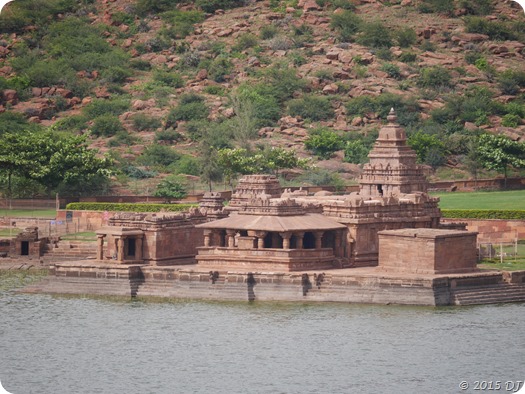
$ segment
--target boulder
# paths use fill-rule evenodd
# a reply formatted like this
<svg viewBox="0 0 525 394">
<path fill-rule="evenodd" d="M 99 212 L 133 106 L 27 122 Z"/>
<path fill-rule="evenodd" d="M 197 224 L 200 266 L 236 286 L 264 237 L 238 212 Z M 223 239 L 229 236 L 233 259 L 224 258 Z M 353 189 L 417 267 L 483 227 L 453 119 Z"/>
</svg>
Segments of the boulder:
<svg viewBox="0 0 525 394">
<path fill-rule="evenodd" d="M 197 79 L 202 81 L 208 78 L 208 73 L 206 69 L 203 69 L 199 70 L 196 77 Z"/>
<path fill-rule="evenodd" d="M 7 89 L 3 91 L 1 95 L 2 102 L 11 104 L 12 105 L 16 105 L 19 101 L 19 99 L 17 91 L 12 89 Z"/>
<path fill-rule="evenodd" d="M 326 94 L 334 94 L 338 93 L 339 89 L 338 85 L 334 84 L 327 84 L 323 89 L 323 93 Z"/>
<path fill-rule="evenodd" d="M 304 1 L 303 10 L 304 11 L 317 11 L 321 10 L 321 7 L 317 4 L 315 0 L 306 0 L 308 1 Z"/>
</svg>

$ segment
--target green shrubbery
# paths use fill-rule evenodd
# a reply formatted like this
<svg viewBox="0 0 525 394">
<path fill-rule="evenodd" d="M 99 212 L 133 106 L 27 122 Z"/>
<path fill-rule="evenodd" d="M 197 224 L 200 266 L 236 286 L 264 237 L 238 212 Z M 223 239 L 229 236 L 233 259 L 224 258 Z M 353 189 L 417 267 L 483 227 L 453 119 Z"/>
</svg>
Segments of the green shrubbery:
<svg viewBox="0 0 525 394">
<path fill-rule="evenodd" d="M 216 82 L 226 82 L 227 76 L 231 73 L 233 69 L 233 65 L 230 59 L 221 55 L 221 56 L 216 57 L 213 61 L 209 62 L 205 68 L 207 69 L 209 78 L 210 78 Z"/>
<path fill-rule="evenodd" d="M 81 203 L 70 203 L 66 205 L 66 210 L 87 210 L 98 211 L 121 212 L 158 212 L 162 211 L 177 212 L 186 211 L 194 207 L 198 207 L 198 204 L 154 204 L 132 203 L 109 203 L 83 202 Z"/>
<path fill-rule="evenodd" d="M 38 124 L 29 123 L 26 117 L 19 113 L 7 111 L 0 114 L 0 135 L 8 132 L 15 133 L 25 131 L 41 129 Z"/>
<path fill-rule="evenodd" d="M 512 24 L 503 22 L 493 21 L 489 21 L 482 17 L 473 16 L 465 19 L 465 30 L 469 33 L 487 34 L 491 40 L 523 40 L 523 38 Z"/>
<path fill-rule="evenodd" d="M 435 66 L 421 69 L 420 75 L 417 82 L 420 87 L 436 89 L 450 88 L 454 85 L 450 71 L 445 68 L 441 66 Z"/>
<path fill-rule="evenodd" d="M 520 92 L 520 88 L 525 87 L 525 72 L 520 70 L 506 70 L 497 77 L 498 84 L 503 94 L 510 95 L 514 95 Z"/>
<path fill-rule="evenodd" d="M 448 153 L 446 145 L 443 139 L 437 134 L 431 134 L 420 131 L 418 131 L 409 136 L 407 143 L 416 153 L 418 158 L 418 162 L 427 164 L 435 168 L 443 164 L 446 158 L 446 154 Z"/>
<path fill-rule="evenodd" d="M 48 23 L 50 19 L 57 15 L 71 12 L 80 6 L 77 1 L 71 0 L 19 0 L 12 2 L 3 11 L 0 15 L 0 33 L 21 32 L 26 26 L 35 25 L 40 25 Z M 79 3 L 84 4 L 89 3 L 87 0 Z"/>
<path fill-rule="evenodd" d="M 189 93 L 182 96 L 179 103 L 177 107 L 171 110 L 167 117 L 166 123 L 168 127 L 169 126 L 175 125 L 177 121 L 188 121 L 193 120 L 204 119 L 208 116 L 209 112 L 208 108 L 204 102 L 204 98 L 198 95 Z"/>
<path fill-rule="evenodd" d="M 454 10 L 454 0 L 422 0 L 419 5 L 419 11 L 423 13 L 438 13 L 451 14 Z"/>
<path fill-rule="evenodd" d="M 442 216 L 446 218 L 469 219 L 491 219 L 514 220 L 525 220 L 525 210 L 472 210 L 450 209 L 441 209 Z"/>
<path fill-rule="evenodd" d="M 345 10 L 344 12 L 333 14 L 331 20 L 331 27 L 339 32 L 341 40 L 345 42 L 349 42 L 353 40 L 355 36 L 360 30 L 363 23 L 362 19 L 353 12 L 349 10 Z"/>
<path fill-rule="evenodd" d="M 327 120 L 334 117 L 334 111 L 331 105 L 330 100 L 325 97 L 310 95 L 305 95 L 304 97 L 288 101 L 288 114 L 292 116 L 299 116 L 304 119 L 308 119 L 312 121 L 318 121 Z"/>
<path fill-rule="evenodd" d="M 258 37 L 251 33 L 246 33 L 244 34 L 243 34 L 238 37 L 236 42 L 232 49 L 236 51 L 240 51 L 252 48 L 258 45 Z"/>
<path fill-rule="evenodd" d="M 520 124 L 521 120 L 521 118 L 517 115 L 511 114 L 507 114 L 502 117 L 502 126 L 507 127 L 511 127 L 515 128 L 516 127 Z"/>
<path fill-rule="evenodd" d="M 160 142 L 165 142 L 171 144 L 182 139 L 182 135 L 178 132 L 171 128 L 166 130 L 160 131 L 155 134 L 155 141 L 159 143 Z"/>
<path fill-rule="evenodd" d="M 153 79 L 154 81 L 162 83 L 163 85 L 175 88 L 180 88 L 184 86 L 184 81 L 180 74 L 164 70 L 156 70 L 153 74 Z"/>
<path fill-rule="evenodd" d="M 204 21 L 204 15 L 199 11 L 183 11 L 178 9 L 176 10 L 170 10 L 161 14 L 162 19 L 166 22 L 170 24 L 167 34 L 174 39 L 180 39 L 184 38 L 193 32 L 195 24 Z"/>
<path fill-rule="evenodd" d="M 117 116 L 109 114 L 105 114 L 98 117 L 94 119 L 94 122 L 90 129 L 93 135 L 100 137 L 107 137 L 112 136 L 116 134 L 120 131 L 123 131 L 124 129 L 122 124 Z"/>
<path fill-rule="evenodd" d="M 387 48 L 392 46 L 393 42 L 391 31 L 391 29 L 379 21 L 374 21 L 366 24 L 362 24 L 360 29 L 362 33 L 357 37 L 357 42 L 362 45 L 377 48 L 387 47 Z"/>
<path fill-rule="evenodd" d="M 419 106 L 415 100 L 416 99 L 405 99 L 400 96 L 388 93 L 384 93 L 377 97 L 367 96 L 361 96 L 353 98 L 346 104 L 347 114 L 348 117 L 359 116 L 369 116 L 372 114 L 377 114 L 380 118 L 385 120 L 391 108 L 395 109 L 399 124 L 406 126 L 419 121 Z"/>
<path fill-rule="evenodd" d="M 89 118 L 95 118 L 99 116 L 106 115 L 113 115 L 117 116 L 123 113 L 129 109 L 130 105 L 130 100 L 126 98 L 121 98 L 117 97 L 117 98 L 105 100 L 106 99 L 98 99 L 94 100 L 83 109 L 83 113 Z"/>
<path fill-rule="evenodd" d="M 148 166 L 166 167 L 179 160 L 180 156 L 176 151 L 169 147 L 164 145 L 152 144 L 147 147 L 137 159 L 137 163 Z"/>
<path fill-rule="evenodd" d="M 305 141 L 305 147 L 313 153 L 323 159 L 328 159 L 338 150 L 342 149 L 343 145 L 343 141 L 342 137 L 330 129 L 323 127 L 311 129 L 308 137 Z"/>
<path fill-rule="evenodd" d="M 396 79 L 401 79 L 401 73 L 400 68 L 396 65 L 392 63 L 384 63 L 381 68 L 381 72 L 382 71 L 386 72 L 389 76 L 390 77 Z"/>
<path fill-rule="evenodd" d="M 417 35 L 414 29 L 410 28 L 405 28 L 398 30 L 395 34 L 395 36 L 399 46 L 403 48 L 407 48 L 416 43 L 417 39 Z"/>
<path fill-rule="evenodd" d="M 196 0 L 195 3 L 196 6 L 201 8 L 205 12 L 212 13 L 219 9 L 229 9 L 239 7 L 245 5 L 245 0 Z"/>
<path fill-rule="evenodd" d="M 431 112 L 432 117 L 437 123 L 444 124 L 450 121 L 469 122 L 477 123 L 481 125 L 491 115 L 504 114 L 505 108 L 502 104 L 497 102 L 492 99 L 492 92 L 486 88 L 472 87 L 466 91 L 464 96 L 451 95 L 446 98 L 445 106 Z"/>
<path fill-rule="evenodd" d="M 144 131 L 157 129 L 161 126 L 161 122 L 158 118 L 152 117 L 146 115 L 141 113 L 136 113 L 138 114 L 133 115 L 131 119 L 132 119 L 133 128 L 138 131 Z"/>
</svg>

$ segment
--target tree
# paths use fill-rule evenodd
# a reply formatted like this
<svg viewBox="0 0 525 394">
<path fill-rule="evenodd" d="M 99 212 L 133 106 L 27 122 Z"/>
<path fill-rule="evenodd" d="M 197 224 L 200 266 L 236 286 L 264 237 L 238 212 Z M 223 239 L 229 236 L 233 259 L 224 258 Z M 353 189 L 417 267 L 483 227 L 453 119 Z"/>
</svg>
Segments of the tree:
<svg viewBox="0 0 525 394">
<path fill-rule="evenodd" d="M 370 147 L 366 145 L 364 141 L 358 140 L 354 140 L 352 141 L 347 141 L 346 145 L 344 149 L 344 161 L 351 163 L 358 164 L 365 163 L 368 159 L 368 155 L 370 151 Z"/>
<path fill-rule="evenodd" d="M 329 159 L 334 152 L 342 148 L 343 139 L 337 134 L 327 128 L 319 128 L 311 130 L 309 137 L 305 141 L 305 147 L 313 153 L 323 159 Z"/>
<path fill-rule="evenodd" d="M 479 137 L 478 144 L 478 151 L 482 165 L 488 169 L 504 173 L 505 185 L 505 189 L 507 186 L 507 173 L 509 167 L 521 168 L 525 167 L 525 143 L 516 142 L 507 137 L 502 135 L 483 134 Z"/>
<path fill-rule="evenodd" d="M 477 183 L 477 181 L 479 171 L 482 166 L 480 160 L 480 155 L 478 151 L 478 138 L 470 138 L 467 143 L 467 152 L 464 158 L 464 164 L 467 170 Z"/>
<path fill-rule="evenodd" d="M 266 147 L 261 151 L 261 155 L 255 155 L 256 158 L 260 160 L 259 167 L 265 172 L 270 172 L 277 175 L 281 169 L 286 169 L 297 168 L 308 169 L 310 166 L 309 159 L 302 159 L 297 157 L 295 151 L 282 148 Z"/>
<path fill-rule="evenodd" d="M 97 151 L 87 148 L 87 136 L 64 136 L 50 131 L 38 133 L 31 132 L 19 133 L 6 133 L 0 136 L 0 169 L 8 178 L 8 194 L 11 195 L 11 177 L 15 175 L 38 182 L 45 187 L 48 194 L 55 190 L 61 185 L 67 190 L 67 185 L 74 185 L 89 184 L 96 179 L 107 178 L 111 173 L 110 169 L 111 161 L 108 157 L 97 157 Z"/>
<path fill-rule="evenodd" d="M 425 163 L 435 167 L 435 164 L 440 162 L 439 158 L 444 158 L 447 151 L 445 144 L 436 134 L 429 134 L 419 131 L 409 136 L 407 143 L 416 153 L 420 163 Z"/>
<path fill-rule="evenodd" d="M 258 161 L 255 155 L 249 155 L 247 149 L 241 148 L 224 148 L 217 151 L 217 164 L 222 169 L 223 175 L 233 191 L 233 180 L 240 174 L 252 174 L 262 172 L 258 165 Z"/>
<path fill-rule="evenodd" d="M 220 167 L 217 161 L 217 151 L 208 145 L 203 143 L 201 147 L 201 152 L 200 163 L 201 167 L 200 176 L 201 180 L 207 183 L 209 188 L 210 193 L 212 190 L 212 182 L 219 182 L 222 178 L 222 172 Z"/>
<path fill-rule="evenodd" d="M 230 186 L 233 186 L 233 181 L 239 174 L 272 173 L 277 174 L 280 169 L 289 168 L 308 168 L 309 160 L 297 158 L 295 152 L 286 150 L 282 148 L 267 148 L 269 147 L 253 151 L 241 148 L 232 149 L 228 148 L 222 149 L 218 151 L 217 162 Z"/>
<path fill-rule="evenodd" d="M 182 199 L 187 196 L 187 192 L 183 184 L 177 178 L 173 177 L 168 177 L 161 181 L 157 186 L 157 188 L 154 194 L 155 197 L 160 197 L 164 198 L 166 203 L 171 203 L 172 200 L 178 200 Z"/>
</svg>

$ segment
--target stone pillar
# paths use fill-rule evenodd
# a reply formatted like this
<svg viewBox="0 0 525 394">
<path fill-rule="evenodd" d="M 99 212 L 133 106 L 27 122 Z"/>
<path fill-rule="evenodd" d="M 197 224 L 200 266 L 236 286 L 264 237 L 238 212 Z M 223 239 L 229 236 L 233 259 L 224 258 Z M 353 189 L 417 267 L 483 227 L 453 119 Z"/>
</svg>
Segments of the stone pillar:
<svg viewBox="0 0 525 394">
<path fill-rule="evenodd" d="M 138 260 L 143 260 L 143 238 L 142 236 L 138 236 L 136 239 L 135 250 L 135 259 Z"/>
<path fill-rule="evenodd" d="M 290 249 L 290 239 L 292 235 L 292 233 L 290 232 L 282 232 L 280 233 L 279 233 L 283 239 L 283 249 Z"/>
<path fill-rule="evenodd" d="M 104 258 L 104 235 L 97 235 L 97 260 L 103 260 Z"/>
<path fill-rule="evenodd" d="M 315 249 L 321 249 L 322 247 L 322 239 L 324 232 L 320 231 L 316 231 L 318 232 L 314 232 L 315 240 Z"/>
<path fill-rule="evenodd" d="M 257 248 L 260 249 L 264 249 L 264 240 L 267 234 L 267 232 L 263 231 L 258 231 L 256 232 L 257 242 Z"/>
<path fill-rule="evenodd" d="M 334 253 L 336 257 L 343 257 L 344 254 L 342 242 L 342 234 L 340 230 L 336 230 L 335 234 L 335 238 Z"/>
<path fill-rule="evenodd" d="M 124 239 L 125 238 L 121 237 L 117 239 L 117 248 L 118 246 L 117 261 L 119 262 L 123 262 L 125 254 L 124 253 Z"/>
<path fill-rule="evenodd" d="M 204 232 L 204 246 L 206 247 L 210 247 L 211 245 L 211 239 L 212 231 L 208 229 L 205 229 Z"/>
<path fill-rule="evenodd" d="M 303 243 L 304 239 L 304 232 L 297 232 L 293 234 L 297 237 L 296 248 L 298 249 L 303 249 L 304 245 Z"/>
<path fill-rule="evenodd" d="M 227 231 L 226 229 L 227 239 L 227 247 L 230 248 L 234 248 L 235 246 L 235 230 L 232 230 L 228 229 Z"/>
</svg>

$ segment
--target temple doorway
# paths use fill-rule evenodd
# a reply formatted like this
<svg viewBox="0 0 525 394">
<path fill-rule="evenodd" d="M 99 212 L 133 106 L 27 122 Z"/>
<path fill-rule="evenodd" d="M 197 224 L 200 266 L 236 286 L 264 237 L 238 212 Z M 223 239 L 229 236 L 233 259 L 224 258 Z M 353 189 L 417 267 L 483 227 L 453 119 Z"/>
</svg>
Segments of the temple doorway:
<svg viewBox="0 0 525 394">
<path fill-rule="evenodd" d="M 21 255 L 24 256 L 28 256 L 29 254 L 29 242 L 27 241 L 21 241 Z"/>
<path fill-rule="evenodd" d="M 130 238 L 125 241 L 127 241 L 127 245 L 128 257 L 134 258 L 136 254 L 136 239 L 134 238 Z"/>
</svg>

